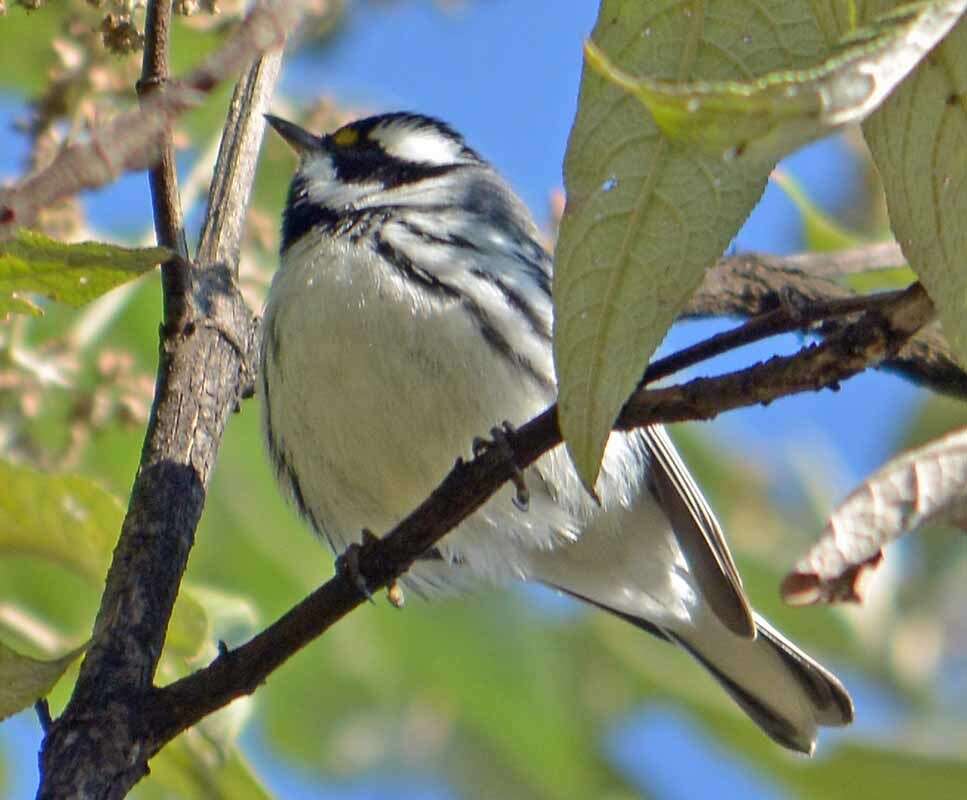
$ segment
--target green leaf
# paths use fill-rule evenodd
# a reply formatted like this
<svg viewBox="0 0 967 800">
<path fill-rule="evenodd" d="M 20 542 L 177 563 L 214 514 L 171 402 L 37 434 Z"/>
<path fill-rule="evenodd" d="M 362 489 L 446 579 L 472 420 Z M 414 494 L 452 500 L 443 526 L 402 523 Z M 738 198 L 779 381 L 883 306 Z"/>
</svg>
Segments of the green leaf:
<svg viewBox="0 0 967 800">
<path fill-rule="evenodd" d="M 568 204 L 560 229 L 553 285 L 556 305 L 555 364 L 560 383 L 560 423 L 569 452 L 587 487 L 593 486 L 612 423 L 674 318 L 750 212 L 778 158 L 809 140 L 869 113 L 956 20 L 967 0 L 910 7 L 893 14 L 832 49 L 826 45 L 809 3 L 772 0 L 751 5 L 737 0 L 676 5 L 604 0 L 588 51 L 576 122 L 571 134 L 565 168 Z M 640 100 L 653 113 L 642 114 Z"/>
<path fill-rule="evenodd" d="M 69 12 L 62 4 L 53 4 L 39 11 L 31 11 L 9 2 L 7 14 L 0 21 L 5 43 L 0 49 L 0 85 L 7 91 L 16 91 L 32 96 L 42 91 L 48 82 L 51 68 L 56 62 L 55 52 L 50 45 L 53 39 L 60 34 L 65 18 Z"/>
<path fill-rule="evenodd" d="M 163 248 L 128 248 L 106 243 L 92 242 L 64 244 L 35 232 L 21 229 L 15 239 L 0 244 L 0 312 L 38 313 L 37 307 L 30 308 L 22 295 L 35 293 L 74 307 L 84 304 L 151 269 L 171 254 Z"/>
<path fill-rule="evenodd" d="M 58 564 L 83 577 L 96 588 L 101 587 L 123 517 L 123 509 L 116 498 L 88 478 L 72 475 L 47 474 L 26 467 L 0 462 L 0 485 L 4 486 L 0 498 L 0 557 L 12 555 L 30 555 Z"/>
<path fill-rule="evenodd" d="M 27 556 L 58 566 L 82 578 L 92 596 L 83 598 L 94 602 L 101 589 L 123 519 L 123 508 L 119 500 L 91 479 L 75 475 L 50 474 L 0 461 L 0 484 L 5 488 L 0 495 L 0 558 Z M 187 671 L 185 663 L 199 657 L 205 645 L 211 644 L 214 658 L 214 637 L 230 638 L 232 632 L 248 622 L 246 633 L 251 633 L 254 612 L 244 599 L 187 583 L 179 594 L 169 626 L 165 654 L 173 658 L 172 669 L 177 667 L 179 676 Z M 47 617 L 50 611 L 38 608 L 21 595 L 13 597 L 26 613 Z"/>
<path fill-rule="evenodd" d="M 176 656 L 177 678 L 190 671 L 184 665 L 196 662 L 206 651 L 206 645 L 211 645 L 210 662 L 216 655 L 212 633 L 212 625 L 205 605 L 194 592 L 189 582 L 185 581 L 180 588 L 173 611 L 165 641 L 165 655 Z"/>
<path fill-rule="evenodd" d="M 603 447 L 618 411 L 637 382 L 653 351 L 711 263 L 722 253 L 762 193 L 775 159 L 757 160 L 747 155 L 727 160 L 690 145 L 666 138 L 635 97 L 591 69 L 584 69 L 578 115 L 570 137 L 564 172 L 568 203 L 561 226 L 555 260 L 555 363 L 560 383 L 560 421 L 568 449 L 586 485 L 593 485 Z M 753 5 L 739 1 L 714 3 L 714 15 L 703 5 L 646 4 L 629 0 L 604 0 L 593 35 L 596 46 L 626 73 L 678 80 L 744 80 L 779 69 L 804 68 L 820 60 L 825 43 L 805 1 L 771 0 Z"/>
<path fill-rule="evenodd" d="M 681 82 L 632 76 L 613 64 L 593 42 L 586 42 L 585 54 L 590 67 L 637 97 L 650 111 L 662 133 L 671 140 L 688 142 L 728 157 L 758 149 L 764 157 L 779 157 L 846 124 L 860 121 L 870 114 L 931 49 L 951 30 L 967 5 L 967 0 L 950 0 L 946 2 L 916 3 L 895 8 L 864 30 L 854 31 L 820 64 L 801 70 L 784 69 L 759 75 L 750 80 Z"/>
<path fill-rule="evenodd" d="M 842 278 L 841 282 L 858 293 L 870 293 L 878 291 L 897 290 L 904 289 L 917 280 L 917 275 L 907 266 L 893 268 L 873 270 L 847 275 Z"/>
<path fill-rule="evenodd" d="M 136 787 L 134 796 L 140 800 L 176 798 L 180 800 L 270 800 L 273 796 L 260 781 L 243 755 L 236 748 L 224 756 L 213 750 L 193 731 L 188 731 L 166 746 L 150 763 L 150 776 Z"/>
<path fill-rule="evenodd" d="M 843 227 L 833 218 L 813 203 L 796 180 L 778 166 L 771 175 L 771 180 L 781 187 L 800 212 L 806 247 L 812 251 L 835 251 L 863 245 L 868 239 Z M 871 269 L 861 272 L 847 273 L 839 276 L 840 282 L 858 293 L 868 293 L 905 288 L 917 280 L 916 274 L 907 266 L 902 265 L 902 259 L 898 259 L 897 265 L 893 267 Z"/>
<path fill-rule="evenodd" d="M 83 652 L 84 647 L 77 648 L 59 658 L 51 660 L 38 659 L 20 654 L 0 642 L 0 721 L 28 707 L 49 692 L 70 665 Z"/>
<path fill-rule="evenodd" d="M 901 741 L 895 746 L 873 746 L 866 744 L 844 743 L 837 748 L 813 770 L 795 769 L 798 765 L 786 760 L 785 764 L 774 768 L 789 784 L 799 789 L 799 796 L 803 798 L 821 797 L 825 800 L 856 800 L 856 780 L 862 780 L 861 796 L 881 798 L 908 798 L 915 795 L 934 798 L 961 796 L 967 777 L 967 765 L 962 758 L 918 752 L 915 745 L 904 747 Z M 912 740 L 917 737 L 910 731 Z"/>
<path fill-rule="evenodd" d="M 815 251 L 834 251 L 859 246 L 865 242 L 864 238 L 845 229 L 835 220 L 814 204 L 796 180 L 790 175 L 780 168 L 776 168 L 771 175 L 771 180 L 782 189 L 799 211 L 807 250 Z"/>
<path fill-rule="evenodd" d="M 967 99 L 967 24 L 963 20 L 920 67 L 862 127 L 883 183 L 891 225 L 905 256 L 936 304 L 944 332 L 963 363 L 967 365 L 967 272 L 963 262 L 967 247 Z"/>
</svg>

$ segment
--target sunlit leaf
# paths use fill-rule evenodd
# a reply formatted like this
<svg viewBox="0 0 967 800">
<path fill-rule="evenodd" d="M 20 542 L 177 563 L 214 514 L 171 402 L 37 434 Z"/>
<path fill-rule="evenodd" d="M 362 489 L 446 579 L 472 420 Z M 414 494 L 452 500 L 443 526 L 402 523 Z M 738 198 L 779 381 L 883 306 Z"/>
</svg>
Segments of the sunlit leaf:
<svg viewBox="0 0 967 800">
<path fill-rule="evenodd" d="M 177 599 L 165 644 L 165 655 L 160 670 L 162 682 L 168 683 L 212 662 L 217 656 L 222 642 L 231 647 L 249 639 L 257 630 L 258 616 L 249 598 L 190 581 L 184 581 Z M 232 752 L 240 734 L 252 715 L 254 699 L 246 696 L 208 716 L 194 727 L 195 734 L 203 739 L 206 745 L 226 757 Z"/>
<path fill-rule="evenodd" d="M 206 608 L 186 584 L 179 592 L 172 614 L 165 642 L 165 654 L 178 656 L 177 662 L 180 666 L 186 661 L 192 661 L 200 656 L 205 645 L 213 642 L 211 627 Z"/>
<path fill-rule="evenodd" d="M 685 141 L 723 155 L 749 154 L 758 149 L 764 157 L 778 157 L 845 125 L 862 120 L 881 104 L 890 92 L 953 27 L 967 5 L 967 0 L 949 0 L 945 2 L 915 3 L 895 8 L 863 30 L 853 31 L 826 59 L 809 69 L 773 71 L 745 81 L 713 81 L 684 82 L 632 76 L 611 62 L 604 52 L 589 40 L 584 51 L 590 67 L 637 97 L 646 106 L 664 135 L 675 141 Z"/>
<path fill-rule="evenodd" d="M 931 523 L 946 522 L 967 528 L 967 430 L 960 430 L 890 461 L 850 494 L 831 516 L 821 539 L 797 565 L 783 583 L 783 593 L 787 602 L 800 604 L 860 599 L 858 583 L 865 568 L 878 564 L 883 548 L 901 536 Z"/>
<path fill-rule="evenodd" d="M 811 251 L 833 251 L 858 246 L 864 243 L 864 238 L 853 233 L 844 228 L 822 209 L 815 205 L 795 179 L 781 168 L 776 168 L 769 178 L 783 190 L 796 207 L 800 215 L 806 248 Z"/>
<path fill-rule="evenodd" d="M 212 660 L 217 654 L 215 643 L 222 641 L 232 644 L 238 644 L 250 638 L 257 631 L 258 615 L 249 597 L 186 581 L 182 585 L 172 620 L 173 630 L 169 630 L 165 646 L 187 659 L 195 659 L 201 655 L 198 649 L 202 643 L 211 647 L 208 655 Z"/>
<path fill-rule="evenodd" d="M 776 770 L 781 770 L 789 784 L 799 790 L 798 796 L 805 799 L 821 797 L 825 800 L 857 800 L 857 780 L 863 784 L 859 796 L 883 798 L 905 798 L 922 793 L 923 797 L 942 798 L 959 796 L 967 779 L 967 762 L 956 756 L 931 755 L 916 751 L 915 747 L 903 747 L 903 742 L 878 746 L 861 743 L 845 742 L 837 747 L 812 770 L 797 769 L 798 765 L 788 761 Z"/>
<path fill-rule="evenodd" d="M 0 721 L 28 707 L 47 694 L 69 666 L 83 651 L 83 647 L 73 650 L 61 657 L 51 660 L 38 659 L 22 655 L 0 642 Z"/>
<path fill-rule="evenodd" d="M 9 602 L 2 602 L 0 606 L 0 639 L 16 649 L 38 652 L 44 656 L 69 649 L 71 644 L 76 644 L 76 639 L 72 642 L 58 630 L 37 614 L 33 613 L 22 606 Z"/>
<path fill-rule="evenodd" d="M 964 223 L 967 203 L 967 24 L 963 19 L 939 47 L 931 53 L 910 81 L 903 83 L 883 107 L 864 124 L 863 130 L 883 183 L 892 229 L 911 267 L 915 270 L 936 305 L 946 337 L 957 352 L 962 363 L 967 363 L 967 272 L 962 261 L 967 250 L 967 227 Z"/>
<path fill-rule="evenodd" d="M 869 270 L 844 276 L 842 282 L 857 293 L 868 293 L 879 291 L 904 289 L 917 281 L 917 276 L 909 266 L 899 266 L 894 268 Z"/>
<path fill-rule="evenodd" d="M 25 306 L 24 294 L 36 293 L 71 306 L 79 306 L 146 272 L 168 257 L 168 251 L 162 248 L 127 248 L 107 243 L 92 242 L 66 244 L 28 230 L 20 230 L 16 238 L 0 244 L 0 314 L 11 311 L 23 313 L 31 310 Z"/>
</svg>

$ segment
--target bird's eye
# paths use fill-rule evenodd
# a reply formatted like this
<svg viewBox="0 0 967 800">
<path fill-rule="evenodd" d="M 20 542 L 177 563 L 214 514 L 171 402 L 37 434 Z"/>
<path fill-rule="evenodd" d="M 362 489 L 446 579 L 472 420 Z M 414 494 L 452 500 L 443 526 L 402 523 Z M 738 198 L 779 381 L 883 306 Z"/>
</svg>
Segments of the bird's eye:
<svg viewBox="0 0 967 800">
<path fill-rule="evenodd" d="M 359 132 L 354 128 L 350 126 L 346 126 L 335 132 L 332 136 L 333 143 L 340 147 L 351 147 L 357 144 L 359 140 Z"/>
</svg>

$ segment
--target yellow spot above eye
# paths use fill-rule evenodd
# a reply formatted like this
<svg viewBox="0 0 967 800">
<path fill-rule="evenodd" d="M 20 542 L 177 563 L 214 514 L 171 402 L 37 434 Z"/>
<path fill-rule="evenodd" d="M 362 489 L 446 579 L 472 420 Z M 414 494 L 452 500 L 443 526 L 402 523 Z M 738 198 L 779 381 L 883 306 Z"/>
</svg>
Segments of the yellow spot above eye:
<svg viewBox="0 0 967 800">
<path fill-rule="evenodd" d="M 332 137 L 333 142 L 340 147 L 349 147 L 355 145 L 359 139 L 359 134 L 357 130 L 348 126 L 342 128 L 335 133 Z"/>
</svg>

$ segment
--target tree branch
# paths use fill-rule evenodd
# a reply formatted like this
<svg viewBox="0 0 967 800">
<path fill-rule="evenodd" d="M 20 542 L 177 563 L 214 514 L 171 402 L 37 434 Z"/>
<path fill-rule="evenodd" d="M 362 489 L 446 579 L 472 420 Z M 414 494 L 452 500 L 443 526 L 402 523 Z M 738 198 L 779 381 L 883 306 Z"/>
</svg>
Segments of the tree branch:
<svg viewBox="0 0 967 800">
<path fill-rule="evenodd" d="M 795 270 L 807 275 L 836 279 L 845 275 L 854 275 L 876 270 L 898 268 L 906 265 L 906 259 L 898 243 L 894 241 L 885 241 L 866 244 L 842 250 L 819 252 L 809 251 L 782 257 L 786 270 Z"/>
<path fill-rule="evenodd" d="M 752 317 L 744 324 L 706 339 L 667 357 L 656 360 L 649 365 L 637 387 L 638 390 L 650 383 L 727 352 L 779 334 L 808 329 L 814 323 L 830 321 L 840 317 L 868 311 L 882 304 L 891 302 L 903 293 L 898 291 L 874 297 L 857 295 L 826 300 L 817 300 L 804 306 L 796 306 L 780 300 L 780 306 Z"/>
<path fill-rule="evenodd" d="M 278 50 L 255 63 L 239 83 L 223 135 L 210 208 L 199 250 L 200 264 L 193 269 L 184 264 L 191 291 L 184 294 L 185 312 L 179 326 L 164 326 L 155 399 L 129 507 L 108 575 L 92 638 L 71 699 L 63 715 L 51 725 L 42 747 L 40 798 L 122 798 L 147 771 L 144 707 L 157 666 L 169 620 L 203 506 L 207 487 L 229 413 L 237 406 L 241 386 L 251 375 L 248 357 L 255 330 L 251 314 L 234 285 L 242 227 L 263 130 L 262 115 L 275 84 L 281 54 Z M 182 290 L 167 283 L 164 290 Z"/>
<path fill-rule="evenodd" d="M 833 386 L 896 352 L 910 337 L 933 317 L 933 305 L 918 283 L 907 290 L 888 297 L 872 298 L 872 309 L 821 344 L 807 346 L 792 356 L 776 357 L 752 367 L 715 378 L 700 378 L 679 386 L 637 392 L 622 411 L 615 429 L 627 429 L 664 422 L 710 418 L 726 410 L 759 403 L 766 404 L 789 394 Z M 144 746 L 152 755 L 174 736 L 238 697 L 253 692 L 278 666 L 365 600 L 350 577 L 339 573 L 256 637 L 235 650 L 222 653 L 211 665 L 166 687 L 155 690 L 143 708 L 149 734 Z M 514 467 L 525 468 L 561 442 L 555 405 L 508 437 L 514 458 L 511 463 L 494 448 L 467 463 L 460 461 L 425 502 L 383 538 L 364 545 L 359 554 L 359 571 L 373 589 L 387 585 L 406 571 L 414 561 L 486 501 L 512 475 Z"/>
<path fill-rule="evenodd" d="M 856 273 L 903 263 L 897 245 L 877 243 L 834 253 L 806 253 L 780 257 L 751 253 L 721 259 L 715 269 L 709 270 L 703 283 L 683 312 L 683 317 L 704 317 L 729 315 L 751 317 L 772 312 L 784 306 L 793 314 L 836 301 L 868 297 L 857 293 L 827 276 Z M 967 376 L 940 331 L 938 323 L 934 323 L 920 331 L 905 344 L 903 348 L 879 365 L 929 389 L 967 400 Z M 842 329 L 842 323 L 827 321 L 816 332 L 827 337 Z"/>
<path fill-rule="evenodd" d="M 894 357 L 884 361 L 881 367 L 894 372 L 925 388 L 967 401 L 967 376 L 940 330 L 939 323 L 934 323 L 917 334 Z"/>
</svg>

